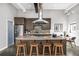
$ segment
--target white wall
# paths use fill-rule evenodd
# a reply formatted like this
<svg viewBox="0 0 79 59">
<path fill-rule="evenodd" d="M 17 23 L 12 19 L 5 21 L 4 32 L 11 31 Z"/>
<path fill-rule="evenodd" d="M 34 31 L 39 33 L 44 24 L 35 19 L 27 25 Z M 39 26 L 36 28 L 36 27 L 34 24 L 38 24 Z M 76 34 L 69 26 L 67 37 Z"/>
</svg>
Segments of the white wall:
<svg viewBox="0 0 79 59">
<path fill-rule="evenodd" d="M 68 28 L 68 33 L 72 36 L 76 36 L 76 40 L 74 41 L 76 41 L 76 45 L 79 46 L 79 5 L 76 6 L 69 11 L 69 13 L 71 14 L 67 15 L 67 20 Z M 73 24 L 71 23 L 76 23 L 77 24 L 76 28 L 77 26 L 77 30 L 72 32 L 72 33 L 69 32 L 70 30 L 70 24 Z"/>
<path fill-rule="evenodd" d="M 8 44 L 8 20 L 13 22 L 14 16 L 16 16 L 16 9 L 10 4 L 4 3 L 0 3 L 0 51 L 6 48 Z"/>
<path fill-rule="evenodd" d="M 47 18 L 51 18 L 51 28 L 50 33 L 54 33 L 54 24 L 57 23 L 62 23 L 64 28 L 63 27 L 63 31 L 66 31 L 66 16 L 64 15 L 64 11 L 62 10 L 45 10 L 44 9 L 43 14 L 44 19 L 46 17 Z M 28 10 L 24 13 L 23 14 L 20 10 L 17 14 L 17 16 L 20 17 L 33 18 L 37 18 L 38 16 L 38 14 L 34 12 L 36 11 L 34 10 Z"/>
<path fill-rule="evenodd" d="M 59 36 L 59 34 L 64 32 L 65 30 L 66 32 L 66 18 L 64 14 L 64 11 L 60 10 L 62 11 L 58 10 L 49 10 L 44 12 L 44 17 L 48 17 L 51 18 L 51 28 L 50 33 L 57 33 Z M 63 24 L 63 32 L 54 32 L 54 24 L 57 23 Z"/>
</svg>

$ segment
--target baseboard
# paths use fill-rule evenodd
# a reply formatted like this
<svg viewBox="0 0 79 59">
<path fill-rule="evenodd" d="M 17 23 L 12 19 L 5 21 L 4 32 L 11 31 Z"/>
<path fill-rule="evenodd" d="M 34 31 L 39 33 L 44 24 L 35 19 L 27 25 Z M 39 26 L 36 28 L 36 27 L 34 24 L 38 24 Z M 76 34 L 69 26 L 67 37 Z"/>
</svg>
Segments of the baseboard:
<svg viewBox="0 0 79 59">
<path fill-rule="evenodd" d="M 14 45 L 14 43 L 13 43 L 8 46 L 8 47 Z"/>
<path fill-rule="evenodd" d="M 6 46 L 2 48 L 0 50 L 1 51 L 9 47 L 10 46 Z M 15 44 L 13 43 L 11 44 L 9 45 L 11 46 Z"/>
<path fill-rule="evenodd" d="M 0 50 L 1 51 L 7 48 L 7 46 L 6 46 L 2 48 Z"/>
</svg>

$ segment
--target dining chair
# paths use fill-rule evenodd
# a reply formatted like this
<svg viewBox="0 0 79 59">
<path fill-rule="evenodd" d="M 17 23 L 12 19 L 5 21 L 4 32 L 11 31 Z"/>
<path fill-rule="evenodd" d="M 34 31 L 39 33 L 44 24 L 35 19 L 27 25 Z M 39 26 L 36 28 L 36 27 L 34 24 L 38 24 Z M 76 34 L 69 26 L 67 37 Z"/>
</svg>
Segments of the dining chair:
<svg viewBox="0 0 79 59">
<path fill-rule="evenodd" d="M 76 45 L 75 41 L 76 37 L 73 37 L 68 40 L 67 39 L 67 43 L 68 41 L 73 49 L 73 44 L 72 44 L 73 42 L 76 47 Z"/>
</svg>

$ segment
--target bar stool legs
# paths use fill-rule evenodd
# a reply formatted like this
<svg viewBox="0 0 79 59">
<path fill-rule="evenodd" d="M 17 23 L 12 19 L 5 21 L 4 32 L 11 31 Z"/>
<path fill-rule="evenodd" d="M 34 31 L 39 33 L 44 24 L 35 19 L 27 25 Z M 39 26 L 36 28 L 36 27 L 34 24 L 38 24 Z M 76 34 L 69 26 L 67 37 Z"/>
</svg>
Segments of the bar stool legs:
<svg viewBox="0 0 79 59">
<path fill-rule="evenodd" d="M 32 47 L 31 45 L 30 52 L 30 57 L 32 54 Z"/>
<path fill-rule="evenodd" d="M 17 45 L 16 56 L 20 56 L 22 54 L 25 56 L 25 45 Z M 23 49 L 23 51 L 21 54 L 21 49 Z"/>
<path fill-rule="evenodd" d="M 49 52 L 51 56 L 51 47 L 49 47 Z"/>
<path fill-rule="evenodd" d="M 44 45 L 43 50 L 43 54 L 44 56 L 45 47 Z"/>
<path fill-rule="evenodd" d="M 55 45 L 54 44 L 53 51 L 55 51 L 55 55 L 60 54 L 60 55 L 64 55 L 63 46 L 64 45 L 57 45 L 59 44 Z"/>
<path fill-rule="evenodd" d="M 26 47 L 23 47 L 24 51 L 24 57 L 25 55 L 25 51 L 26 53 L 25 48 Z"/>
<path fill-rule="evenodd" d="M 36 48 L 36 52 L 37 56 L 39 52 L 38 51 L 38 45 L 31 45 L 30 52 L 30 57 L 32 54 L 33 48 Z"/>
<path fill-rule="evenodd" d="M 49 49 L 49 53 L 51 56 L 51 45 L 44 45 L 43 48 L 43 55 L 45 55 L 45 48 L 47 47 Z"/>
<path fill-rule="evenodd" d="M 38 47 L 36 48 L 37 50 L 37 56 L 39 52 L 38 51 Z"/>
<path fill-rule="evenodd" d="M 57 47 L 55 47 L 55 56 L 57 53 Z"/>
<path fill-rule="evenodd" d="M 16 55 L 17 57 L 19 54 L 19 48 L 17 48 Z"/>
</svg>

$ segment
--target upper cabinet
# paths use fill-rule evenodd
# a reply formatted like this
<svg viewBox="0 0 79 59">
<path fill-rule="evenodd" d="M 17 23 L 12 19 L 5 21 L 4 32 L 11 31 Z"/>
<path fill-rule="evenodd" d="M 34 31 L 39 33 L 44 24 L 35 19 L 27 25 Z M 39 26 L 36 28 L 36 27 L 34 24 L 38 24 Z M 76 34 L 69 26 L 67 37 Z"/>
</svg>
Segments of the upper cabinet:
<svg viewBox="0 0 79 59">
<path fill-rule="evenodd" d="M 43 24 L 42 29 L 45 30 L 50 30 L 51 28 L 51 18 L 42 18 L 47 21 L 49 22 L 47 24 Z"/>
<path fill-rule="evenodd" d="M 15 25 L 22 25 L 23 23 L 24 27 L 24 31 L 26 31 L 26 29 L 31 30 L 29 31 L 34 30 L 35 23 L 34 25 L 33 22 L 33 21 L 39 19 L 37 18 L 27 18 L 19 17 L 15 17 L 14 19 Z M 51 18 L 42 18 L 47 21 L 48 21 L 48 24 L 43 24 L 42 26 L 42 30 L 50 30 L 51 28 Z"/>
<path fill-rule="evenodd" d="M 26 29 L 31 30 L 33 30 L 34 26 L 33 21 L 36 19 L 34 18 L 25 18 L 26 22 L 25 21 L 26 25 L 25 23 Z"/>
<path fill-rule="evenodd" d="M 34 25 L 33 23 L 33 21 L 38 19 L 37 18 L 26 18 L 26 29 L 33 30 L 34 30 L 35 23 Z M 43 24 L 42 27 L 43 30 L 50 30 L 51 28 L 51 18 L 42 18 L 47 21 L 49 22 L 47 24 Z"/>
<path fill-rule="evenodd" d="M 24 17 L 15 17 L 14 20 L 15 24 L 20 25 L 24 24 Z"/>
</svg>

